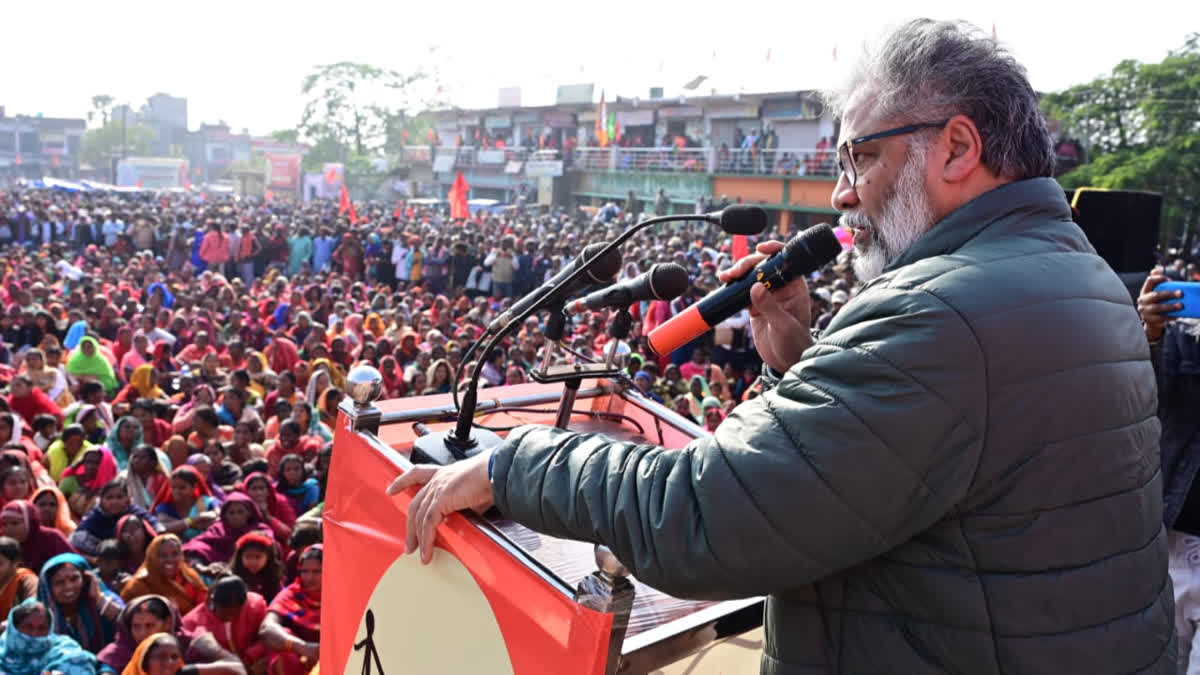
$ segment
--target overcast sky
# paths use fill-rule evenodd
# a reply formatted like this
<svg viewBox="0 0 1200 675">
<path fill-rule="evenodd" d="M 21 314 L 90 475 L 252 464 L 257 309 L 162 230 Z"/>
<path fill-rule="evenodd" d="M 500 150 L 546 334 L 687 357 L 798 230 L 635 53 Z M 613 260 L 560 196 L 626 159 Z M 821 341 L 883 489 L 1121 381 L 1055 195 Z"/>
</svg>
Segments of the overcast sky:
<svg viewBox="0 0 1200 675">
<path fill-rule="evenodd" d="M 300 80 L 315 65 L 348 59 L 401 70 L 429 61 L 427 50 L 436 46 L 447 98 L 459 107 L 495 107 L 499 87 L 520 86 L 524 105 L 553 104 L 556 85 L 591 82 L 611 100 L 615 94 L 646 97 L 651 86 L 663 86 L 670 96 L 698 75 L 710 78 L 696 92 L 705 94 L 807 89 L 828 86 L 868 40 L 888 26 L 917 15 L 912 3 L 869 0 L 854 2 L 664 2 L 613 0 L 590 2 L 370 2 L 355 0 L 280 3 L 252 0 L 169 3 L 128 0 L 118 3 L 68 1 L 49 4 L 26 0 L 9 0 L 4 7 L 5 36 L 0 45 L 5 64 L 0 70 L 0 103 L 11 114 L 84 117 L 93 94 L 107 93 L 137 106 L 156 91 L 188 98 L 190 127 L 220 119 L 256 134 L 296 126 L 303 108 Z M 1076 9 L 1077 3 L 1018 0 L 985 4 L 928 0 L 920 4 L 919 15 L 969 20 L 989 32 L 993 29 L 1027 67 L 1035 88 L 1049 92 L 1091 79 L 1126 58 L 1155 62 L 1183 42 L 1188 30 L 1200 30 L 1200 3 L 1156 0 L 1113 6 L 1111 11 Z"/>
</svg>

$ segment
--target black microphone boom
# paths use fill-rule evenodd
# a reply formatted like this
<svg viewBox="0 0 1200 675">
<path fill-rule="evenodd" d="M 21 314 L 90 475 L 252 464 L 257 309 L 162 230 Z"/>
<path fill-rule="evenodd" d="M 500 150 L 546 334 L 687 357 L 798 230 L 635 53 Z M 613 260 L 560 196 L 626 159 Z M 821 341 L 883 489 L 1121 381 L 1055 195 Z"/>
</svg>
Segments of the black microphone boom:
<svg viewBox="0 0 1200 675">
<path fill-rule="evenodd" d="M 613 250 L 601 255 L 601 251 L 605 248 L 604 242 L 586 246 L 582 254 L 538 288 L 526 295 L 501 314 L 488 325 L 488 331 L 493 333 L 499 330 L 514 317 L 522 313 L 528 308 L 541 304 L 558 285 L 569 277 L 581 266 L 587 266 L 586 271 L 571 283 L 559 290 L 558 295 L 564 300 L 586 286 L 610 282 L 620 268 L 621 257 L 618 251 Z"/>
<path fill-rule="evenodd" d="M 625 308 L 634 303 L 646 300 L 672 300 L 687 290 L 690 280 L 686 269 L 675 263 L 661 263 L 654 265 L 646 272 L 636 277 L 593 292 L 581 298 L 571 301 L 566 308 L 567 313 L 577 314 L 589 310 L 596 310 L 608 308 Z"/>
</svg>

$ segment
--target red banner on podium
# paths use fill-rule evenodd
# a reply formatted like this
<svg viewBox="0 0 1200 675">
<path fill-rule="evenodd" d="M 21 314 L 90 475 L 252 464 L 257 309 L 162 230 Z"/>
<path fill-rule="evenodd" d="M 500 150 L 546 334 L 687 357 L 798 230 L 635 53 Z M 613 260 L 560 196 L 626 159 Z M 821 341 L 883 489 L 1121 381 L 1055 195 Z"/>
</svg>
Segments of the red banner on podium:
<svg viewBox="0 0 1200 675">
<path fill-rule="evenodd" d="M 422 566 L 417 555 L 403 556 L 407 509 L 412 493 L 388 497 L 384 490 L 406 462 L 372 435 L 350 432 L 344 412 L 339 416 L 324 518 L 325 557 L 320 669 L 325 673 L 370 672 L 380 675 L 427 672 L 603 674 L 612 625 L 612 615 L 581 608 L 562 585 L 553 583 L 464 516 L 455 514 L 439 527 L 433 564 Z"/>
</svg>

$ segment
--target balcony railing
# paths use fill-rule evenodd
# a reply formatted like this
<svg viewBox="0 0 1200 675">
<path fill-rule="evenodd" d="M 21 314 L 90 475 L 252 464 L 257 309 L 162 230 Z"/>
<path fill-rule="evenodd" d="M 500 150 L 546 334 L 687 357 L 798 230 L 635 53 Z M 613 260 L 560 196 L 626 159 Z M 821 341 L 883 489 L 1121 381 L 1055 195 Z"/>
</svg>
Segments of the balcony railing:
<svg viewBox="0 0 1200 675">
<path fill-rule="evenodd" d="M 710 147 L 691 148 L 662 147 L 650 148 L 609 147 L 577 147 L 567 163 L 568 168 L 593 171 L 628 171 L 683 172 L 756 175 L 776 175 L 836 177 L 838 172 L 835 152 L 829 148 L 782 148 L 770 150 L 723 149 Z M 401 149 L 401 159 L 416 164 L 430 164 L 434 157 L 454 156 L 454 168 L 468 169 L 493 167 L 502 172 L 508 162 L 535 159 L 558 159 L 557 151 L 518 147 L 485 149 L 467 146 L 456 148 L 439 147 L 431 151 L 430 146 L 407 146 Z"/>
<path fill-rule="evenodd" d="M 757 175 L 801 175 L 835 177 L 837 173 L 835 154 L 831 149 L 802 148 L 783 148 L 771 150 L 720 149 L 711 147 L 691 148 L 660 147 L 654 148 L 593 147 L 580 147 L 574 151 L 574 167 L 594 171 L 653 171 L 719 173 Z"/>
</svg>

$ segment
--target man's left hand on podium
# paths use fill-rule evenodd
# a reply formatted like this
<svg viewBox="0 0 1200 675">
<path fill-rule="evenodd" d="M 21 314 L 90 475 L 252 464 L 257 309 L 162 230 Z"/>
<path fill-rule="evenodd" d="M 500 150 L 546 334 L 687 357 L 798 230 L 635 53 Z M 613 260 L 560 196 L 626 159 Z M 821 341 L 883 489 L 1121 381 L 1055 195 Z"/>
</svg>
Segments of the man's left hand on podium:
<svg viewBox="0 0 1200 675">
<path fill-rule="evenodd" d="M 457 511 L 471 509 L 482 512 L 493 505 L 492 486 L 488 475 L 489 451 L 447 466 L 417 465 L 394 480 L 387 489 L 387 495 L 395 495 L 413 486 L 422 486 L 409 505 L 405 542 L 406 552 L 411 554 L 419 548 L 423 565 L 431 562 L 437 526 L 449 515 Z"/>
</svg>

